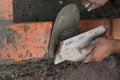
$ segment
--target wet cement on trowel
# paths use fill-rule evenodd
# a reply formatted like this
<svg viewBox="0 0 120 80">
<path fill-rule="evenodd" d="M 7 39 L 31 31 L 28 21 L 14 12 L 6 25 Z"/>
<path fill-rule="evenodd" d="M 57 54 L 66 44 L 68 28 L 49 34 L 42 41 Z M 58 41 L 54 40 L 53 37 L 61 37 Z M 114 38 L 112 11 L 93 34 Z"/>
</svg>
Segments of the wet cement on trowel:
<svg viewBox="0 0 120 80">
<path fill-rule="evenodd" d="M 95 63 L 95 62 L 87 64 L 85 64 L 81 62 L 64 62 L 60 64 L 56 65 L 53 64 L 53 59 L 36 60 L 20 62 L 20 63 L 1 65 L 0 66 L 0 76 L 4 78 L 6 79 L 4 80 L 120 80 L 119 76 L 120 72 L 120 59 L 119 55 L 112 55 L 112 56 L 103 61 L 99 63 Z M 80 0 L 60 0 L 64 4 L 59 3 L 59 0 L 14 0 L 14 8 L 15 17 L 14 21 L 18 22 L 39 21 L 54 21 L 57 14 L 60 9 L 65 5 L 69 3 L 75 3 L 79 5 Z M 120 5 L 119 7 L 120 0 L 116 0 L 116 2 L 113 1 L 115 0 L 110 0 L 114 2 L 110 2 L 104 7 L 98 9 L 89 13 L 81 13 L 82 18 L 86 19 L 97 18 L 103 18 L 120 17 L 120 13 L 119 15 L 120 9 Z M 63 38 L 64 37 L 60 37 L 60 42 Z M 4 23 L 3 21 L 2 23 Z"/>
</svg>

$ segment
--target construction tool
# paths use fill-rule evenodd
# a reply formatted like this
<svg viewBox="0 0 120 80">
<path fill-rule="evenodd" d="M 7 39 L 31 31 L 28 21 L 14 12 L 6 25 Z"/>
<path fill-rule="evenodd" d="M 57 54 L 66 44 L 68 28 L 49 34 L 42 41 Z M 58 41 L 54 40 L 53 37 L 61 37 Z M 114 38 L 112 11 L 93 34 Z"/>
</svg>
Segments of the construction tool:
<svg viewBox="0 0 120 80">
<path fill-rule="evenodd" d="M 87 56 L 82 53 L 81 52 L 82 49 L 87 46 L 92 42 L 94 38 L 104 33 L 110 26 L 109 24 L 107 25 L 103 25 L 89 31 L 78 35 L 74 37 L 68 39 L 61 42 L 60 43 L 60 44 L 56 53 L 55 60 L 54 64 L 57 64 L 67 60 L 68 61 L 81 61 L 82 60 Z"/>
<path fill-rule="evenodd" d="M 82 34 L 80 34 L 74 37 L 72 36 L 67 37 L 67 40 L 64 39 L 64 41 L 60 42 L 60 44 L 58 48 L 58 49 L 56 47 L 57 45 L 55 43 L 58 39 L 60 32 L 60 30 L 65 30 L 63 29 L 69 28 L 73 26 L 75 26 L 77 32 L 77 28 L 79 25 L 79 10 L 75 4 L 70 4 L 66 6 L 59 12 L 54 25 L 54 28 L 52 32 L 57 33 L 51 36 L 52 41 L 51 39 L 52 43 L 51 41 L 52 44 L 49 46 L 53 46 L 50 48 L 52 48 L 50 52 L 49 50 L 49 52 L 55 53 L 56 51 L 55 60 L 54 63 L 57 64 L 66 60 L 71 61 L 79 61 L 85 58 L 86 55 L 82 55 L 80 52 L 80 50 L 89 44 L 94 40 L 92 39 L 102 34 L 106 31 L 109 26 L 110 25 L 103 25 L 99 27 L 94 29 Z M 56 49 L 58 50 L 57 51 L 54 50 Z M 71 33 L 73 34 L 72 31 Z M 70 38 L 71 37 L 73 38 Z"/>
<path fill-rule="evenodd" d="M 48 53 L 49 51 L 49 55 L 50 54 L 54 57 L 53 53 L 54 54 L 55 54 L 57 47 L 56 47 L 59 42 L 71 37 L 75 36 L 75 35 L 79 34 L 79 29 L 78 28 L 80 20 L 79 11 L 78 7 L 74 4 L 69 4 L 67 5 L 61 9 L 59 13 L 58 14 L 56 19 L 52 30 L 50 44 L 49 49 Z M 60 40 L 59 39 L 60 35 L 59 37 L 60 34 L 63 38 Z"/>
</svg>

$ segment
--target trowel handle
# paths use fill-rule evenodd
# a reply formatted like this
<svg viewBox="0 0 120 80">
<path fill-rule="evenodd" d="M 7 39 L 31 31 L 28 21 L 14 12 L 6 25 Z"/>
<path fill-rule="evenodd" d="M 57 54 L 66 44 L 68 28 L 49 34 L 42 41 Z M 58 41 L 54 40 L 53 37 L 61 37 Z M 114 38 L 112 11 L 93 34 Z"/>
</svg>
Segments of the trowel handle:
<svg viewBox="0 0 120 80">
<path fill-rule="evenodd" d="M 108 23 L 107 25 L 103 25 L 94 29 L 91 30 L 85 33 L 87 36 L 88 34 L 88 38 L 91 39 L 92 39 L 106 32 L 106 31 L 110 26 Z"/>
<path fill-rule="evenodd" d="M 110 26 L 111 25 L 104 25 L 100 26 L 96 28 L 86 32 L 78 35 L 76 36 L 63 41 L 62 44 L 66 47 L 67 45 L 67 48 L 73 47 L 73 45 L 76 45 L 80 47 L 78 48 L 82 48 L 89 44 L 94 38 L 104 33 Z M 63 47 L 62 47 L 63 49 L 65 48 Z"/>
<path fill-rule="evenodd" d="M 93 41 L 93 39 L 99 36 L 105 32 L 110 26 L 111 25 L 104 25 L 100 26 L 96 28 L 86 32 L 81 35 L 80 34 L 76 42 L 78 44 L 79 42 L 79 45 L 80 43 L 79 48 L 83 48 L 88 45 Z M 74 42 L 74 44 L 75 44 L 75 43 Z"/>
</svg>

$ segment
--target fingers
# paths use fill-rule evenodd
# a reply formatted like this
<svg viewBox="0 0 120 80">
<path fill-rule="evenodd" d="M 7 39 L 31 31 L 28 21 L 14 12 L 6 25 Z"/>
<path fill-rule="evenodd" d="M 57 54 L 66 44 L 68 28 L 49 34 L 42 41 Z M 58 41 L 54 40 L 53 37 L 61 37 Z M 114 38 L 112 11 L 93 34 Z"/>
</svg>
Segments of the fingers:
<svg viewBox="0 0 120 80">
<path fill-rule="evenodd" d="M 107 57 L 112 54 L 112 47 L 113 49 L 112 43 L 113 43 L 111 39 L 103 38 L 98 38 L 94 41 L 96 41 L 95 45 L 96 44 L 94 48 L 92 50 L 91 47 L 89 49 L 89 47 L 85 50 L 91 50 L 89 53 L 90 53 L 84 61 L 86 63 L 93 61 L 98 61 L 96 62 L 101 61 Z"/>
<path fill-rule="evenodd" d="M 86 59 L 83 61 L 86 63 L 93 61 L 93 58 L 92 57 L 93 53 L 90 53 Z"/>
<path fill-rule="evenodd" d="M 94 61 L 99 62 L 103 60 L 105 58 L 102 57 L 98 57 L 100 56 L 96 54 L 100 54 L 94 50 L 93 50 L 84 61 L 86 63 L 88 63 Z"/>
<path fill-rule="evenodd" d="M 97 48 L 97 47 L 92 50 L 92 51 L 87 57 L 84 61 L 86 63 L 88 63 L 94 61 L 98 62 L 102 61 L 105 57 L 109 56 L 109 52 L 105 51 L 101 51 L 104 49 Z"/>
<path fill-rule="evenodd" d="M 96 4 L 88 2 L 83 4 L 86 9 L 87 7 L 87 10 L 88 12 L 97 8 L 101 6 L 101 5 Z"/>
<path fill-rule="evenodd" d="M 89 0 L 89 2 L 94 4 L 95 3 L 99 3 L 99 0 Z"/>
<path fill-rule="evenodd" d="M 81 4 L 83 4 L 83 5 L 89 2 L 89 0 L 81 0 Z"/>
<path fill-rule="evenodd" d="M 94 40 L 90 45 L 82 49 L 81 50 L 81 54 L 86 55 L 88 55 L 96 46 L 96 44 L 97 40 Z"/>
<path fill-rule="evenodd" d="M 87 8 L 92 4 L 90 3 L 86 3 L 82 5 L 86 6 L 84 7 Z"/>
<path fill-rule="evenodd" d="M 90 11 L 102 6 L 105 5 L 106 2 L 107 4 L 108 0 L 82 0 L 81 3 L 82 1 L 82 5 L 84 5 L 88 10 L 86 11 Z"/>
<path fill-rule="evenodd" d="M 96 48 L 99 40 L 99 38 L 96 39 L 92 42 L 92 46 L 90 46 L 86 49 L 88 50 L 92 50 L 89 52 L 89 54 L 85 60 L 83 61 L 86 63 L 93 61 L 102 61 L 97 57 L 100 56 L 96 54 L 100 54 L 99 53 L 97 49 L 99 48 Z"/>
<path fill-rule="evenodd" d="M 87 8 L 92 4 L 89 2 L 82 2 L 82 5 L 86 8 Z"/>
<path fill-rule="evenodd" d="M 93 1 L 91 0 L 83 0 L 81 1 L 83 6 L 86 8 L 88 8 L 88 11 L 92 11 L 91 10 L 96 8 L 97 5 L 94 3 L 94 0 Z"/>
<path fill-rule="evenodd" d="M 92 10 L 96 9 L 96 8 L 100 6 L 96 4 L 92 4 L 87 10 L 89 12 Z"/>
</svg>

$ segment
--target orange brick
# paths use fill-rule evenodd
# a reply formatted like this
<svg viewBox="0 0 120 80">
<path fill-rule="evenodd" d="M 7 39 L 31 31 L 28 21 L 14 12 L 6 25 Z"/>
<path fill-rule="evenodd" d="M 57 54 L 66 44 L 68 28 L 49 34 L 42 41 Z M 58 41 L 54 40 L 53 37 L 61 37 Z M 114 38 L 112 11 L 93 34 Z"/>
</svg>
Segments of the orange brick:
<svg viewBox="0 0 120 80">
<path fill-rule="evenodd" d="M 4 20 L 13 20 L 13 0 L 0 0 L 0 21 L 1 19 Z"/>
<path fill-rule="evenodd" d="M 85 32 L 92 29 L 105 24 L 109 24 L 109 20 L 105 19 L 93 19 L 91 20 L 81 20 L 80 23 L 79 29 L 81 33 Z"/>
<path fill-rule="evenodd" d="M 20 61 L 32 59 L 37 58 L 43 58 L 48 52 L 48 48 L 51 32 L 52 26 L 52 22 L 40 22 L 38 23 L 26 23 L 14 24 L 9 26 L 5 29 L 1 31 L 0 32 L 0 55 L 2 56 L 1 59 L 4 60 L 9 60 Z"/>
</svg>

